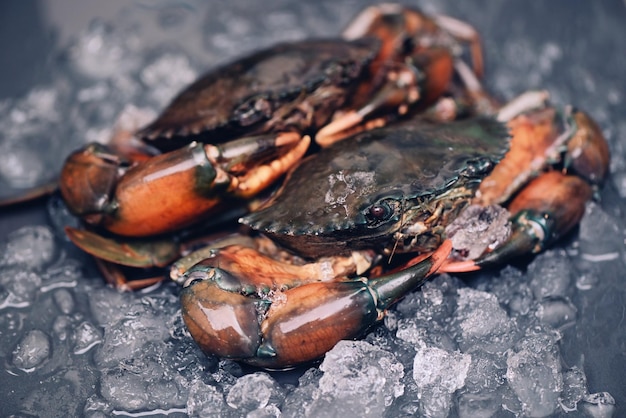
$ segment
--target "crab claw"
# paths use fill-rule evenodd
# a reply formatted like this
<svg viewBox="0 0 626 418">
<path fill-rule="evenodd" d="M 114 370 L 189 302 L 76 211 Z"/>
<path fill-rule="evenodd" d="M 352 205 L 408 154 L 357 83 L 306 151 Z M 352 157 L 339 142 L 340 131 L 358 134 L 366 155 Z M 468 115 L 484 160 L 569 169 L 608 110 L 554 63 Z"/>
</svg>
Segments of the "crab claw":
<svg viewBox="0 0 626 418">
<path fill-rule="evenodd" d="M 243 279 L 221 268 L 203 265 L 190 269 L 186 274 L 187 282 L 181 293 L 182 314 L 188 329 L 200 348 L 207 353 L 271 369 L 283 369 L 320 358 L 340 340 L 357 338 L 384 316 L 384 311 L 408 292 L 419 286 L 439 268 L 451 250 L 451 244 L 447 241 L 428 258 L 405 270 L 368 280 L 365 276 L 355 279 L 342 278 L 327 282 L 316 281 L 284 290 L 279 289 L 262 291 L 250 289 Z M 257 264 L 257 269 L 274 269 L 266 264 Z"/>
<path fill-rule="evenodd" d="M 568 175 L 555 171 L 543 174 L 535 179 L 514 198 L 509 207 L 512 217 L 512 231 L 507 241 L 492 251 L 484 254 L 475 260 L 446 263 L 440 271 L 445 272 L 465 272 L 500 264 L 516 256 L 542 251 L 545 247 L 565 234 L 581 221 L 584 212 L 586 203 L 592 196 L 592 188 L 588 183 L 578 176 Z"/>
<path fill-rule="evenodd" d="M 126 240 L 107 238 L 89 231 L 66 227 L 65 230 L 66 234 L 73 243 L 87 253 L 92 255 L 98 259 L 121 265 L 140 268 L 159 267 L 164 267 L 176 260 L 180 255 L 180 248 L 178 243 L 171 239 L 163 239 L 159 240 L 155 239 L 124 239 Z"/>
</svg>

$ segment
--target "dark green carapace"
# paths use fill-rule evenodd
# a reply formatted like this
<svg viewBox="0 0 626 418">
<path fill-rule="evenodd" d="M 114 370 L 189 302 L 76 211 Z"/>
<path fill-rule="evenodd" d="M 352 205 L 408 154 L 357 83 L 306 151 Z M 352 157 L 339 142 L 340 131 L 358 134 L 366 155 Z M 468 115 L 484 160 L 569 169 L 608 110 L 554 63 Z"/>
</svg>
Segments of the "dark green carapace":
<svg viewBox="0 0 626 418">
<path fill-rule="evenodd" d="M 505 126 L 489 118 L 473 118 L 442 124 L 436 124 L 417 120 L 361 133 L 322 151 L 306 160 L 293 171 L 271 205 L 244 218 L 242 222 L 273 237 L 308 256 L 341 252 L 346 250 L 388 245 L 392 235 L 408 222 L 431 217 L 436 211 L 432 205 L 447 206 L 446 199 L 460 199 L 456 190 L 462 189 L 463 205 L 467 202 L 480 182 L 502 158 L 508 149 L 509 137 Z"/>
</svg>

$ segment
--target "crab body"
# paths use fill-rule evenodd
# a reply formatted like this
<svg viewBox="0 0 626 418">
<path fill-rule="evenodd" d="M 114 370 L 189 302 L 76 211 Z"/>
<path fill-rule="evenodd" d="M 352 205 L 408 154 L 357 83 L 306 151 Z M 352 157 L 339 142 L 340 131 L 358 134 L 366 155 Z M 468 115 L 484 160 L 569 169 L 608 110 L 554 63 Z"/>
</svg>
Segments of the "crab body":
<svg viewBox="0 0 626 418">
<path fill-rule="evenodd" d="M 93 227 L 103 227 L 115 236 L 148 237 L 143 240 L 104 238 L 89 230 L 66 229 L 69 236 L 79 247 L 99 258 L 108 280 L 125 289 L 130 286 L 109 262 L 139 267 L 166 266 L 185 251 L 167 234 L 223 216 L 235 205 L 253 211 L 240 220 L 255 231 L 252 237 L 227 238 L 183 258 L 172 268 L 171 277 L 181 285 L 182 315 L 194 339 L 206 353 L 280 370 L 319 358 L 342 338 L 356 338 L 382 318 L 391 305 L 436 272 L 469 271 L 500 263 L 521 254 L 537 252 L 575 226 L 584 213 L 584 206 L 604 178 L 609 162 L 608 147 L 598 127 L 585 113 L 569 110 L 560 113 L 545 104 L 545 93 L 536 93 L 500 108 L 483 90 L 475 76 L 483 72 L 478 36 L 465 24 L 444 16 L 429 17 L 398 5 L 385 5 L 365 10 L 344 33 L 343 39 L 303 41 L 283 44 L 255 53 L 212 71 L 182 92 L 160 117 L 134 135 L 144 143 L 140 147 L 90 145 L 68 157 L 61 176 L 60 189 L 69 208 Z M 470 43 L 475 75 L 458 57 L 459 41 Z M 284 182 L 267 202 L 247 205 L 252 199 L 284 178 Z M 463 238 L 463 231 L 474 230 L 476 222 L 487 231 Z M 440 104 L 450 102 L 461 103 L 459 113 Z M 462 80 L 462 86 L 452 85 L 455 70 Z M 269 244 L 266 235 L 283 245 L 287 250 Z M 446 92 L 452 96 L 436 102 Z"/>
<path fill-rule="evenodd" d="M 243 223 L 270 236 L 307 257 L 314 257 L 374 247 L 379 251 L 390 251 L 395 245 L 396 251 L 430 252 L 441 243 L 441 231 L 470 200 L 481 181 L 501 159 L 508 148 L 509 138 L 505 126 L 489 118 L 472 118 L 466 120 L 442 124 L 413 120 L 385 128 L 364 132 L 324 150 L 304 161 L 289 174 L 288 180 L 269 207 L 256 211 L 242 219 Z M 395 239 L 407 225 L 413 225 L 422 222 L 424 231 L 430 231 L 416 242 L 407 242 L 407 248 Z"/>
</svg>

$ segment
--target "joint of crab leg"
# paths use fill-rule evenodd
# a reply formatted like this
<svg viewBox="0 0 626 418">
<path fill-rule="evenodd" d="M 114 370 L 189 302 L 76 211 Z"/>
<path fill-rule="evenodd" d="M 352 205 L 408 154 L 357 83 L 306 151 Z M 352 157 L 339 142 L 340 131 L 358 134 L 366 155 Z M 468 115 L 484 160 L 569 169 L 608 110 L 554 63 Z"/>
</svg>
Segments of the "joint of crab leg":
<svg viewBox="0 0 626 418">
<path fill-rule="evenodd" d="M 501 122 L 507 122 L 523 113 L 536 109 L 540 109 L 546 106 L 550 96 L 547 91 L 529 91 L 520 95 L 500 108 L 496 116 L 497 120 Z"/>
<path fill-rule="evenodd" d="M 381 276 L 368 281 L 369 287 L 376 293 L 377 305 L 380 310 L 386 309 L 392 305 L 409 292 L 424 283 L 426 279 L 438 271 L 449 255 L 452 249 L 452 244 L 449 240 L 445 240 L 433 254 L 429 257 L 410 267 L 404 270 Z"/>
<path fill-rule="evenodd" d="M 482 78 L 484 73 L 483 53 L 481 40 L 479 35 L 475 28 L 464 22 L 446 15 L 436 15 L 432 17 L 437 24 L 455 38 L 468 44 L 470 48 L 470 53 L 472 58 L 473 70 L 477 77 Z"/>
<path fill-rule="evenodd" d="M 513 215 L 512 220 L 512 232 L 507 241 L 490 252 L 484 254 L 473 261 L 450 262 L 443 267 L 442 271 L 451 272 L 459 272 L 475 270 L 479 268 L 500 264 L 516 256 L 538 252 L 557 239 L 561 237 L 578 224 L 584 214 L 585 204 L 592 196 L 592 188 L 587 182 L 578 176 L 566 175 L 560 172 L 552 171 L 541 175 L 528 184 L 513 200 L 509 206 L 509 210 Z"/>
<path fill-rule="evenodd" d="M 573 111 L 571 116 L 576 126 L 575 130 L 567 144 L 567 151 L 564 164 L 567 169 L 572 168 L 576 173 L 584 178 L 592 184 L 596 185 L 602 182 L 607 173 L 610 159 L 610 154 L 607 143 L 602 134 L 601 130 L 592 118 L 582 111 Z"/>
<path fill-rule="evenodd" d="M 359 109 L 347 112 L 334 120 L 318 131 L 316 135 L 316 142 L 321 146 L 326 147 L 348 135 L 351 129 L 363 122 L 381 109 L 386 108 L 397 108 L 399 114 L 406 113 L 408 106 L 420 99 L 420 93 L 417 84 L 417 78 L 415 73 L 406 67 L 397 71 L 391 72 L 388 76 L 388 80 L 374 96 L 371 100 Z"/>
<path fill-rule="evenodd" d="M 310 136 L 304 136 L 291 150 L 279 158 L 275 159 L 268 163 L 253 168 L 243 176 L 239 177 L 237 182 L 235 194 L 241 197 L 250 197 L 256 194 L 261 190 L 267 187 L 294 166 L 305 154 L 310 144 Z"/>
<path fill-rule="evenodd" d="M 354 128 L 369 119 L 375 121 L 374 116 L 383 109 L 394 109 L 398 115 L 405 115 L 411 106 L 430 104 L 440 97 L 448 86 L 453 70 L 453 61 L 447 50 L 440 48 L 431 48 L 417 53 L 395 68 L 389 70 L 386 81 L 374 95 L 372 99 L 356 110 L 349 111 L 332 121 L 317 132 L 315 141 L 321 146 L 326 147 L 352 133 Z M 380 124 L 385 124 L 388 118 L 394 118 L 393 114 L 384 118 L 379 118 Z"/>
<path fill-rule="evenodd" d="M 273 156 L 280 147 L 289 146 L 294 146 L 302 138 L 297 132 L 284 132 L 279 134 L 269 134 L 242 138 L 218 145 L 205 145 L 205 151 L 208 157 L 215 165 L 219 165 L 227 172 L 245 171 L 252 163 Z"/>
</svg>

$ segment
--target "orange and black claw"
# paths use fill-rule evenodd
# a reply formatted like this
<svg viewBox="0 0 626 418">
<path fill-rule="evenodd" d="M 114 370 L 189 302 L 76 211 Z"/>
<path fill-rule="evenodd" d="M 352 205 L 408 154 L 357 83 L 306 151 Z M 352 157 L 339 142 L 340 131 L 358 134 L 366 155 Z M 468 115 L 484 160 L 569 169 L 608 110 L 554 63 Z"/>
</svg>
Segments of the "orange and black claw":
<svg viewBox="0 0 626 418">
<path fill-rule="evenodd" d="M 580 177 L 553 171 L 541 175 L 535 179 L 518 194 L 508 207 L 512 215 L 512 232 L 507 241 L 492 251 L 484 254 L 474 260 L 447 263 L 439 270 L 443 272 L 466 272 L 501 264 L 518 256 L 540 252 L 547 246 L 564 235 L 580 222 L 584 214 L 586 202 L 590 200 L 593 194 L 592 187 Z"/>
</svg>

